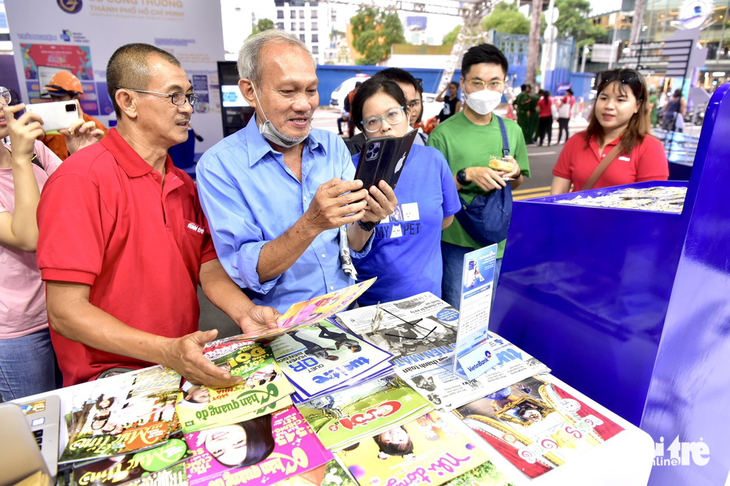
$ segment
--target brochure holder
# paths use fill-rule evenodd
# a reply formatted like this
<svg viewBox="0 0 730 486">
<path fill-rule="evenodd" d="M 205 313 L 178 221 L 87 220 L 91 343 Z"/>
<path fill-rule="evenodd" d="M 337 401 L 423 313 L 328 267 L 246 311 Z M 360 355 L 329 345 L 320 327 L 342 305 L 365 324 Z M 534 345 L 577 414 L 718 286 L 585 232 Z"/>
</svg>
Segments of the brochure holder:
<svg viewBox="0 0 730 486">
<path fill-rule="evenodd" d="M 718 408 L 730 401 L 726 370 L 730 364 L 730 304 L 730 213 L 727 200 L 727 182 L 730 178 L 730 83 L 718 88 L 709 103 L 690 180 L 686 182 L 647 182 L 622 187 L 682 186 L 689 187 L 681 215 L 646 211 L 569 206 L 555 203 L 574 194 L 515 202 L 491 329 L 546 363 L 555 375 L 650 433 L 658 447 L 650 485 L 723 484 L 728 476 L 727 456 L 730 422 L 718 418 Z M 586 191 L 586 196 L 609 192 L 614 188 Z"/>
<path fill-rule="evenodd" d="M 497 243 L 468 253 L 464 257 L 460 306 L 460 312 L 456 344 L 453 363 L 453 372 L 472 380 L 496 365 L 499 361 L 487 341 L 492 299 L 497 249 Z"/>
</svg>

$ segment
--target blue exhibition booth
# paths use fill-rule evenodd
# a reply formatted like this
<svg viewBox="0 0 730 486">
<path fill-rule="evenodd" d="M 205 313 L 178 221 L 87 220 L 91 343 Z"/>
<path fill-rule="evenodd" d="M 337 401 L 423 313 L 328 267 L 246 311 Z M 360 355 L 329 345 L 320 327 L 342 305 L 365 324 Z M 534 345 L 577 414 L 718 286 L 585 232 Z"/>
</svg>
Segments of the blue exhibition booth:
<svg viewBox="0 0 730 486">
<path fill-rule="evenodd" d="M 566 205 L 557 201 L 575 198 L 574 193 L 514 202 L 514 211 L 490 329 L 543 360 L 555 375 L 651 434 L 657 445 L 650 485 L 727 484 L 730 456 L 727 439 L 730 434 L 730 423 L 723 414 L 730 401 L 730 378 L 725 374 L 730 364 L 730 213 L 726 191 L 730 174 L 730 83 L 717 89 L 708 107 L 689 181 L 647 182 L 620 187 L 685 186 L 688 190 L 681 214 L 637 210 Z M 616 187 L 581 193 L 594 196 L 615 191 Z"/>
</svg>

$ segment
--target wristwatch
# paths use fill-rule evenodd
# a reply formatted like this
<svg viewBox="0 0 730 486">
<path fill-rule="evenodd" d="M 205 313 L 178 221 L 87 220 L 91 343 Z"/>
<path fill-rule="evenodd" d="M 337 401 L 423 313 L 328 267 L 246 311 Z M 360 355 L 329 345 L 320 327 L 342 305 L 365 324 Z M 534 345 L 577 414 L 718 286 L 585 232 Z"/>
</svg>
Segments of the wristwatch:
<svg viewBox="0 0 730 486">
<path fill-rule="evenodd" d="M 367 232 L 372 231 L 376 226 L 380 224 L 380 221 L 376 221 L 367 223 L 363 223 L 362 221 L 358 220 L 357 223 L 360 227 L 363 230 Z"/>
<path fill-rule="evenodd" d="M 467 180 L 467 178 L 466 173 L 464 169 L 462 169 L 457 172 L 456 177 L 457 181 L 460 185 L 465 186 L 471 183 L 471 181 Z"/>
</svg>

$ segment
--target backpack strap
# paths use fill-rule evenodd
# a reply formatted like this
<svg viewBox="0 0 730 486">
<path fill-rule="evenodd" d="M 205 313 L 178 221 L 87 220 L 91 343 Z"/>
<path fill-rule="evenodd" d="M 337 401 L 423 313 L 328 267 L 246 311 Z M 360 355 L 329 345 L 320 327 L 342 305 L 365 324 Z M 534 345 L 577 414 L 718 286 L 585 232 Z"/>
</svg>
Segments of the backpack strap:
<svg viewBox="0 0 730 486">
<path fill-rule="evenodd" d="M 493 113 L 492 115 L 497 118 L 499 125 L 502 139 L 503 147 L 502 152 L 503 150 L 503 157 L 507 157 L 510 153 L 510 149 L 509 142 L 504 122 L 502 118 Z"/>
<path fill-rule="evenodd" d="M 40 168 L 45 172 L 45 169 L 40 162 L 37 154 L 34 152 L 31 158 L 31 163 L 32 163 Z"/>
</svg>

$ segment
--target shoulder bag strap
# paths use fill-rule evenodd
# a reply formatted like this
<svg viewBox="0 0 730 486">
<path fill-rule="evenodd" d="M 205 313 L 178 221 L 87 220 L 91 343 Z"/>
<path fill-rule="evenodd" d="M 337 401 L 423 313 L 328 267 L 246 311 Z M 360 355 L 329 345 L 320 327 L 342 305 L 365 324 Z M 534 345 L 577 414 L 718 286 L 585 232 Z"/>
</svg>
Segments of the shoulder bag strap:
<svg viewBox="0 0 730 486">
<path fill-rule="evenodd" d="M 620 151 L 620 141 L 611 151 L 601 162 L 596 168 L 593 172 L 588 179 L 586 183 L 580 190 L 588 190 L 592 189 L 598 180 L 602 176 L 605 171 L 615 158 L 619 155 Z"/>
<path fill-rule="evenodd" d="M 503 150 L 503 157 L 509 156 L 510 150 L 509 142 L 504 122 L 501 117 L 494 114 L 492 115 L 497 118 L 499 125 L 502 139 L 503 147 L 502 152 Z"/>
</svg>

